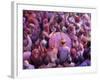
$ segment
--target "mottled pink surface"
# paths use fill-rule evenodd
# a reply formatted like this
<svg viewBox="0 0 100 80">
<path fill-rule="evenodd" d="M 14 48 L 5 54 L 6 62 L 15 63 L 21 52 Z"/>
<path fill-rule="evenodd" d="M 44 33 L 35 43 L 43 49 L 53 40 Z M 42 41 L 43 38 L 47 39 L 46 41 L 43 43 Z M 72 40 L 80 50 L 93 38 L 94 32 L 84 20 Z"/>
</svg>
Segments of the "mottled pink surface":
<svg viewBox="0 0 100 80">
<path fill-rule="evenodd" d="M 29 60 L 31 55 L 31 52 L 29 51 L 27 51 L 23 53 L 23 60 Z"/>
<path fill-rule="evenodd" d="M 49 46 L 51 46 L 55 44 L 55 48 L 56 46 L 58 49 L 59 45 L 60 47 L 61 39 L 65 39 L 66 43 L 66 44 L 70 49 L 71 45 L 71 40 L 68 35 L 62 32 L 57 32 L 53 34 L 49 40 Z"/>
</svg>

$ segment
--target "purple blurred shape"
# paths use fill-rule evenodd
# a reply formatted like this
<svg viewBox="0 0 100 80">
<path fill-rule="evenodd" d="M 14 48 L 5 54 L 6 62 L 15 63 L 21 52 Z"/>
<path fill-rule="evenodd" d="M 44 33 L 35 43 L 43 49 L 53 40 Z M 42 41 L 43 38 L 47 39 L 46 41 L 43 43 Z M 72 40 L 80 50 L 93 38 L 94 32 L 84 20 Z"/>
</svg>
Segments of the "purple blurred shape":
<svg viewBox="0 0 100 80">
<path fill-rule="evenodd" d="M 66 45 L 70 48 L 71 48 L 71 40 L 68 35 L 62 32 L 57 32 L 53 34 L 49 40 L 49 47 L 50 47 L 55 44 L 55 47 L 59 48 L 60 44 L 61 44 L 61 40 L 64 39 L 66 41 Z"/>
<path fill-rule="evenodd" d="M 29 60 L 31 55 L 31 52 L 29 51 L 27 51 L 23 53 L 23 60 Z"/>
</svg>

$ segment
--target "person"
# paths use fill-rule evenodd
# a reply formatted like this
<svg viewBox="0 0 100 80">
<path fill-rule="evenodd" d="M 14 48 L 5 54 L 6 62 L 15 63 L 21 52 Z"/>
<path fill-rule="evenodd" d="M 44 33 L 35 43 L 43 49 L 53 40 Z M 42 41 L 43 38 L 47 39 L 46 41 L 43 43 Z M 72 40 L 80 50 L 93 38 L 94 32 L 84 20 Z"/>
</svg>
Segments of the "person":
<svg viewBox="0 0 100 80">
<path fill-rule="evenodd" d="M 43 39 L 41 41 L 41 45 L 45 47 L 47 47 L 48 43 L 48 42 L 45 38 L 45 36 L 43 36 Z"/>
<path fill-rule="evenodd" d="M 54 63 L 56 62 L 57 58 L 58 50 L 55 46 L 55 42 L 54 44 L 52 44 L 49 48 L 47 53 L 50 58 L 51 62 Z"/>
<path fill-rule="evenodd" d="M 34 68 L 39 68 L 39 66 L 41 66 L 43 62 L 42 61 L 42 57 L 41 59 L 40 53 L 38 49 L 33 49 L 32 52 L 32 54 L 30 58 L 31 58 L 31 63 L 36 67 Z"/>
<path fill-rule="evenodd" d="M 27 60 L 30 61 L 31 51 L 24 51 L 23 54 L 23 60 Z"/>
<path fill-rule="evenodd" d="M 58 50 L 58 61 L 62 66 L 65 62 L 70 63 L 71 62 L 70 49 L 71 48 L 67 47 L 65 43 L 67 42 L 63 39 L 61 41 L 61 45 Z"/>
<path fill-rule="evenodd" d="M 78 57 L 76 48 L 72 47 L 70 51 L 71 56 L 72 60 L 73 63 L 77 64 L 78 62 Z"/>
<path fill-rule="evenodd" d="M 29 61 L 25 60 L 23 63 L 23 68 L 26 69 L 34 69 L 35 68 L 34 65 L 30 64 Z"/>
<path fill-rule="evenodd" d="M 32 43 L 32 39 L 31 41 L 30 35 L 27 35 L 27 46 L 24 46 L 24 50 L 29 51 L 31 51 Z"/>
<path fill-rule="evenodd" d="M 91 57 L 90 50 L 89 48 L 86 52 L 85 50 L 83 54 L 84 60 L 79 66 L 90 66 L 91 64 Z"/>
<path fill-rule="evenodd" d="M 44 43 L 40 43 L 39 49 L 41 58 L 42 58 L 42 61 L 44 65 L 48 65 L 48 64 L 50 61 L 50 56 L 48 56 L 47 51 L 47 49 L 45 45 L 42 44 Z"/>
</svg>

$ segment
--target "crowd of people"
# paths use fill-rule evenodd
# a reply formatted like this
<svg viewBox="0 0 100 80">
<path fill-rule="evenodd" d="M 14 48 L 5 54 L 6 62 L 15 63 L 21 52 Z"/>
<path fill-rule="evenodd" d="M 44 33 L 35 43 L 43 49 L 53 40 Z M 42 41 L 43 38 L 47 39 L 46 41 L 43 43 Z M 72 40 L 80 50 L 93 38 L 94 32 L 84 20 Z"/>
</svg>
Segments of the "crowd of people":
<svg viewBox="0 0 100 80">
<path fill-rule="evenodd" d="M 63 12 L 39 11 L 27 10 L 23 10 L 23 69 L 32 69 L 49 68 L 64 67 L 89 66 L 91 65 L 91 15 L 90 13 L 86 13 L 68 12 Z M 53 35 L 57 34 L 58 32 L 60 37 L 61 36 L 61 39 L 59 41 L 59 46 L 57 42 L 50 38 L 54 38 L 57 39 L 58 35 L 55 36 Z M 61 35 L 60 34 L 63 34 L 68 37 L 70 41 L 68 43 L 67 39 Z M 51 39 L 51 44 L 50 42 Z"/>
</svg>

